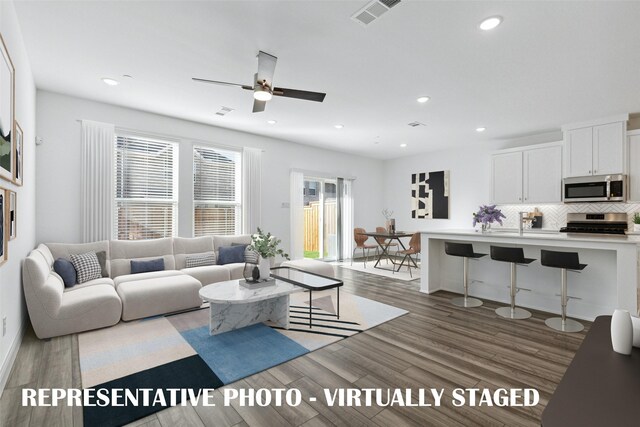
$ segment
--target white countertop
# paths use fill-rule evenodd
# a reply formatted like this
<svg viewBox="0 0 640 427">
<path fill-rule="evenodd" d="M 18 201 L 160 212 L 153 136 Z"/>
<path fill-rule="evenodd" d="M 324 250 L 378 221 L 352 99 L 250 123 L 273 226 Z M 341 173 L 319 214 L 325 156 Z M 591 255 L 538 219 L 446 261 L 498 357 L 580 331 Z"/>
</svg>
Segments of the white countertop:
<svg viewBox="0 0 640 427">
<path fill-rule="evenodd" d="M 484 240 L 501 239 L 536 240 L 544 240 L 574 242 L 604 243 L 625 244 L 632 244 L 636 245 L 640 244 L 640 235 L 625 235 L 621 236 L 609 235 L 585 234 L 563 233 L 550 230 L 527 230 L 521 236 L 517 230 L 503 229 L 505 230 L 493 230 L 484 233 L 471 229 L 446 229 L 442 230 L 423 231 L 420 233 L 430 236 L 450 235 L 461 236 L 473 236 Z"/>
</svg>

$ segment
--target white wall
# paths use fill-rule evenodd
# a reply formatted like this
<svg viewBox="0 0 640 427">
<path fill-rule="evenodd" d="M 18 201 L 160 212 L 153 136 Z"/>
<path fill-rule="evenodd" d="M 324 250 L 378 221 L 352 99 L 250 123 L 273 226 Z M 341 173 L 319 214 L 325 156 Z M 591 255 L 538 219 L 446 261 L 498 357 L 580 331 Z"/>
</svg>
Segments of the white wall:
<svg viewBox="0 0 640 427">
<path fill-rule="evenodd" d="M 0 396 L 6 382 L 15 354 L 20 343 L 26 316 L 21 283 L 21 262 L 35 245 L 35 187 L 36 183 L 35 146 L 34 140 L 35 132 L 35 87 L 13 3 L 2 1 L 0 5 L 0 29 L 15 68 L 15 118 L 23 129 L 24 139 L 24 156 L 23 161 L 24 171 L 22 188 L 0 179 L 0 186 L 17 192 L 17 238 L 9 242 L 8 253 L 9 261 L 0 268 L 0 319 L 7 317 L 7 330 L 5 335 L 0 337 Z"/>
<path fill-rule="evenodd" d="M 193 140 L 238 147 L 249 146 L 263 149 L 262 226 L 282 239 L 285 248 L 289 248 L 289 209 L 281 207 L 283 202 L 289 202 L 289 173 L 292 168 L 321 172 L 335 176 L 356 176 L 354 187 L 355 209 L 355 224 L 370 229 L 384 222 L 382 215 L 382 161 L 312 147 L 130 109 L 39 90 L 37 96 L 38 135 L 44 139 L 44 144 L 38 147 L 37 197 L 40 208 L 37 217 L 37 241 L 42 242 L 80 242 L 80 150 L 81 128 L 78 119 L 87 119 L 111 123 L 123 128 L 177 137 L 181 140 L 180 157 L 180 180 L 179 235 L 192 236 L 192 185 L 191 164 Z"/>
<path fill-rule="evenodd" d="M 404 231 L 424 231 L 437 229 L 472 228 L 472 213 L 476 212 L 479 205 L 491 203 L 491 163 L 490 156 L 493 151 L 505 148 L 562 140 L 561 131 L 538 134 L 517 140 L 488 142 L 484 141 L 475 141 L 467 147 L 409 156 L 386 161 L 384 165 L 384 206 L 394 211 L 397 229 Z M 411 174 L 416 173 L 436 171 L 450 170 L 449 219 L 411 219 Z"/>
</svg>

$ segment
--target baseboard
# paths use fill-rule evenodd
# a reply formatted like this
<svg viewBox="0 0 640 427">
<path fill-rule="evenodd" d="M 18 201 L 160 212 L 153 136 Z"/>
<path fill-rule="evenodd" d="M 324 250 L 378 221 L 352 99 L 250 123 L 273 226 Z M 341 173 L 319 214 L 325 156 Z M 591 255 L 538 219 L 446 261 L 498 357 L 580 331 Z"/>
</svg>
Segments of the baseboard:
<svg viewBox="0 0 640 427">
<path fill-rule="evenodd" d="M 26 330 L 27 318 L 25 317 L 22 322 L 19 330 L 13 342 L 10 347 L 6 358 L 0 370 L 0 399 L 3 393 L 14 363 L 23 338 Z"/>
</svg>

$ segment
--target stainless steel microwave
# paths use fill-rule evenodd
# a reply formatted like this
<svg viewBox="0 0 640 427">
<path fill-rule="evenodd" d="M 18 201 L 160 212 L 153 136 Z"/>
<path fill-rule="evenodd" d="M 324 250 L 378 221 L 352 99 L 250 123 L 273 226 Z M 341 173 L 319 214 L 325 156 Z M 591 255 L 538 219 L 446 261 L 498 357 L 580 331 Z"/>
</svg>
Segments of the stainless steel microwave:
<svg viewBox="0 0 640 427">
<path fill-rule="evenodd" d="M 622 202 L 626 200 L 627 193 L 626 179 L 626 175 L 602 175 L 598 176 L 592 176 L 565 178 L 563 181 L 563 194 L 565 203 L 580 202 Z"/>
</svg>

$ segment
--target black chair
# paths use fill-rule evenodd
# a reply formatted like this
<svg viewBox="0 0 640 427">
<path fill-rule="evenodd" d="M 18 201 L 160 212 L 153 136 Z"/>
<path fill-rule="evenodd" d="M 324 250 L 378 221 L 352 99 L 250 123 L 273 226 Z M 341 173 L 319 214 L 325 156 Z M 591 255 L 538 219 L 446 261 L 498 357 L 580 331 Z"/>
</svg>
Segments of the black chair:
<svg viewBox="0 0 640 427">
<path fill-rule="evenodd" d="M 445 242 L 445 252 L 447 255 L 459 257 L 463 257 L 463 280 L 464 296 L 452 298 L 451 303 L 456 306 L 469 308 L 482 306 L 483 302 L 480 300 L 472 297 L 468 297 L 468 263 L 469 259 L 480 259 L 488 254 L 474 253 L 472 244 L 466 243 Z"/>
<path fill-rule="evenodd" d="M 531 312 L 515 306 L 515 298 L 517 293 L 521 290 L 529 291 L 529 289 L 516 287 L 516 265 L 528 265 L 536 259 L 525 258 L 523 248 L 511 247 L 490 246 L 491 259 L 498 261 L 510 263 L 511 276 L 510 285 L 510 306 L 497 308 L 495 311 L 499 316 L 510 319 L 526 319 L 531 317 Z"/>
<path fill-rule="evenodd" d="M 569 298 L 579 299 L 567 296 L 567 270 L 581 272 L 588 264 L 580 264 L 578 253 L 574 252 L 562 252 L 545 250 L 541 250 L 541 263 L 544 267 L 561 268 L 561 317 L 553 317 L 545 320 L 545 324 L 549 327 L 555 330 L 565 332 L 581 332 L 585 327 L 580 323 L 572 319 L 566 318 L 566 309 Z"/>
</svg>

